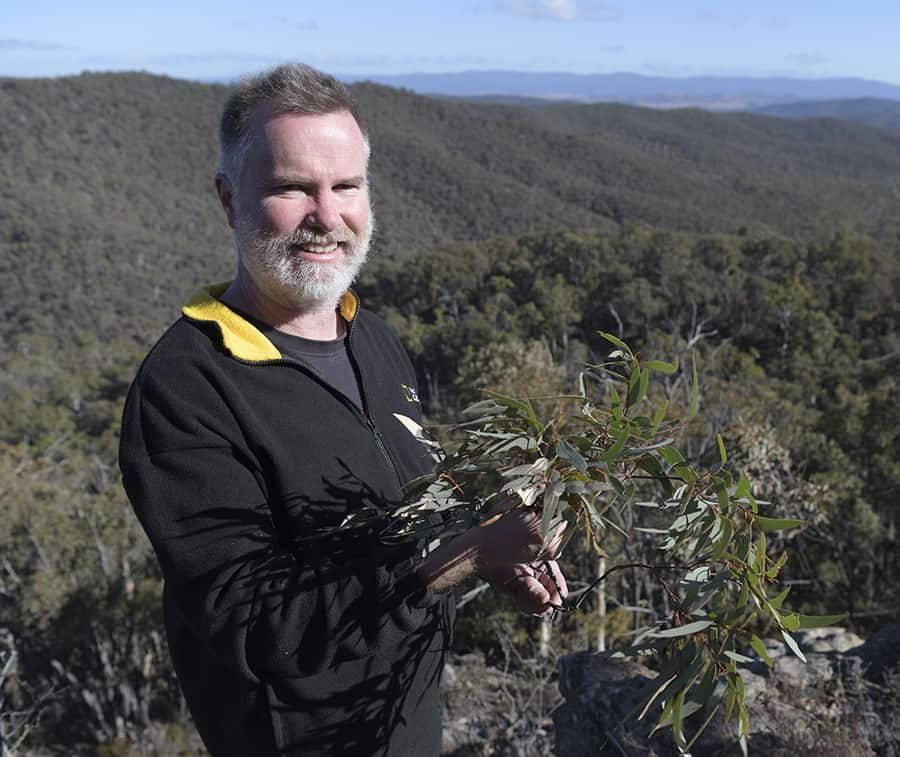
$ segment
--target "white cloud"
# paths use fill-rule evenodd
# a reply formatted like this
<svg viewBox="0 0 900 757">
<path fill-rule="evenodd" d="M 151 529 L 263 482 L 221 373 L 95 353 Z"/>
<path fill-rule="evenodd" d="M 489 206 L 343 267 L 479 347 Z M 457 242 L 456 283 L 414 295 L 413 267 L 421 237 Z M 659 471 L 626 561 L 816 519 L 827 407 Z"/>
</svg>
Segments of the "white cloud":
<svg viewBox="0 0 900 757">
<path fill-rule="evenodd" d="M 580 2 L 576 0 L 511 0 L 497 3 L 498 11 L 534 18 L 541 18 L 564 21 L 571 21 L 581 18 L 598 18 L 602 20 L 618 20 L 621 16 L 621 12 L 617 10 L 601 4 Z"/>
</svg>

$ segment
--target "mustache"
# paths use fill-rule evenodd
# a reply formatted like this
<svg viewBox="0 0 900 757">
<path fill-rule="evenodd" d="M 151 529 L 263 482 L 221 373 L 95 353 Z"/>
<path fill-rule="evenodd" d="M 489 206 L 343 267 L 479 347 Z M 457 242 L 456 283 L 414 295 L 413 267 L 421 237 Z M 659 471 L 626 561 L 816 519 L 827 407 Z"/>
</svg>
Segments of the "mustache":
<svg viewBox="0 0 900 757">
<path fill-rule="evenodd" d="M 348 229 L 336 230 L 326 233 L 319 232 L 306 228 L 299 228 L 290 234 L 285 235 L 273 234 L 263 234 L 260 241 L 266 244 L 278 244 L 286 247 L 309 244 L 324 245 L 338 243 L 355 242 L 357 238 L 355 234 Z"/>
</svg>

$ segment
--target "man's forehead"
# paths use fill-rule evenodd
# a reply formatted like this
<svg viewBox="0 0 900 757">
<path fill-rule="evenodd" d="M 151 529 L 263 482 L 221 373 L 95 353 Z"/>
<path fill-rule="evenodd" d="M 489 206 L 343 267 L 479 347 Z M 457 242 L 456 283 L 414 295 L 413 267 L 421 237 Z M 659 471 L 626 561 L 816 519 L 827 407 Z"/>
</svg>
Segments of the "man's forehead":
<svg viewBox="0 0 900 757">
<path fill-rule="evenodd" d="M 273 131 L 283 129 L 286 124 L 296 130 L 312 132 L 327 129 L 344 132 L 349 136 L 358 137 L 361 143 L 364 139 L 361 129 L 350 111 L 345 109 L 320 114 L 286 110 L 277 108 L 273 103 L 267 101 L 262 103 L 254 110 L 249 131 L 255 137 L 270 135 Z"/>
<path fill-rule="evenodd" d="M 257 110 L 249 133 L 248 148 L 245 160 L 256 164 L 257 169 L 272 168 L 272 163 L 292 162 L 313 156 L 329 163 L 341 164 L 344 171 L 349 170 L 352 164 L 361 163 L 360 167 L 353 170 L 364 173 L 367 160 L 367 150 L 364 137 L 353 115 L 345 110 L 324 114 L 315 114 L 291 112 L 280 112 L 270 106 Z"/>
</svg>

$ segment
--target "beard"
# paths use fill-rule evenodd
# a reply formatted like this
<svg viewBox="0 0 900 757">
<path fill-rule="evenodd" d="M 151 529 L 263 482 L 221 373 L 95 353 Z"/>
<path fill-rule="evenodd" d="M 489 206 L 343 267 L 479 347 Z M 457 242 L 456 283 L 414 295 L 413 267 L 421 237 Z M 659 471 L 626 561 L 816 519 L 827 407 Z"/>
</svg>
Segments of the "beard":
<svg viewBox="0 0 900 757">
<path fill-rule="evenodd" d="M 368 256 L 369 246 L 375 227 L 374 215 L 370 208 L 366 226 L 359 235 L 346 228 L 324 233 L 301 227 L 286 236 L 268 233 L 246 223 L 239 223 L 235 233 L 239 259 L 257 286 L 282 305 L 293 309 L 304 310 L 334 308 L 356 278 Z M 337 243 L 342 254 L 338 260 L 331 262 L 319 262 L 303 259 L 299 248 L 311 245 L 329 247 Z"/>
</svg>

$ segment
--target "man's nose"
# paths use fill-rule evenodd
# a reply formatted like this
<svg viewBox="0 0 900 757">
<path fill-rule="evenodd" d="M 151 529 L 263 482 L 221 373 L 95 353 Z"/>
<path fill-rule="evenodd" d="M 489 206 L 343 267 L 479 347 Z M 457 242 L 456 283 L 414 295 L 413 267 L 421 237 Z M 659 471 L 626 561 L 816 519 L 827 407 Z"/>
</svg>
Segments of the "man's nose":
<svg viewBox="0 0 900 757">
<path fill-rule="evenodd" d="M 308 215 L 305 221 L 307 225 L 318 230 L 327 231 L 331 231 L 339 227 L 342 223 L 337 200 L 332 192 L 322 192 L 315 197 L 315 205 Z"/>
</svg>

